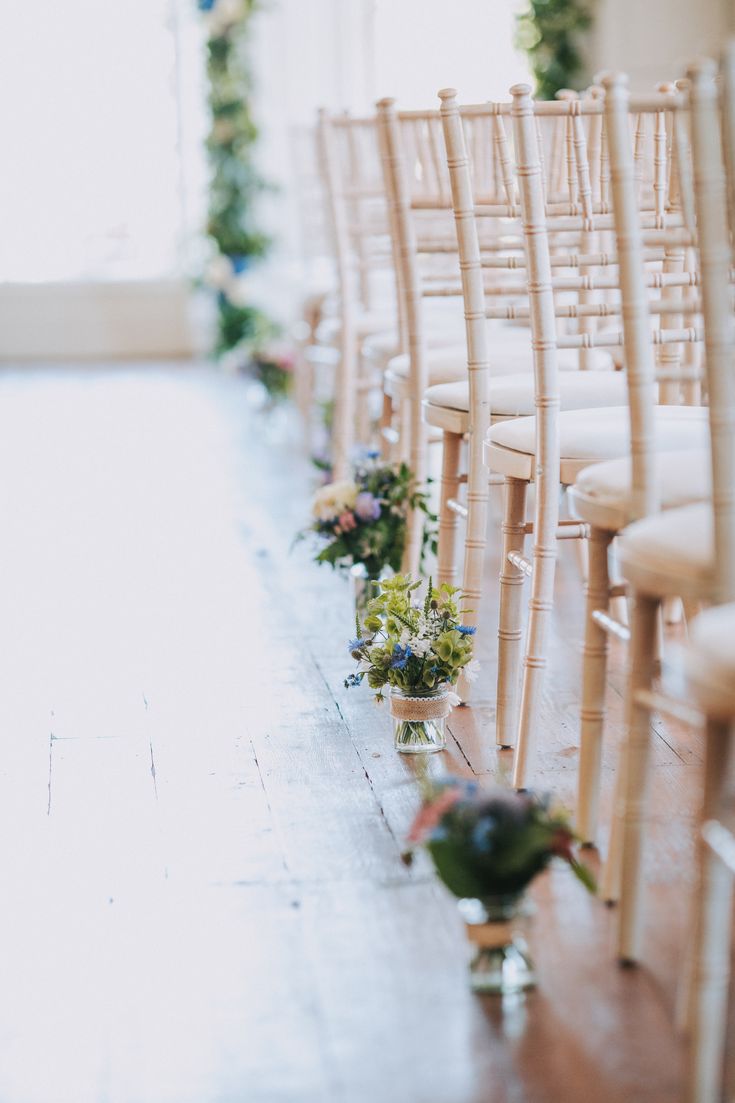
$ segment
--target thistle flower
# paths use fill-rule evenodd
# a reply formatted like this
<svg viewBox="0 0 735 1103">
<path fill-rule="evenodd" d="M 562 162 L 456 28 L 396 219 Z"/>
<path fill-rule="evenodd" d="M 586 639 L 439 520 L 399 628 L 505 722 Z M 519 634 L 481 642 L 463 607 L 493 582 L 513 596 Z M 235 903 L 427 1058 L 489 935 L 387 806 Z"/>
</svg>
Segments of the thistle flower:
<svg viewBox="0 0 735 1103">
<path fill-rule="evenodd" d="M 373 494 L 367 491 L 363 491 L 356 496 L 354 510 L 355 515 L 363 522 L 377 521 L 381 514 L 381 507 L 380 503 Z"/>
</svg>

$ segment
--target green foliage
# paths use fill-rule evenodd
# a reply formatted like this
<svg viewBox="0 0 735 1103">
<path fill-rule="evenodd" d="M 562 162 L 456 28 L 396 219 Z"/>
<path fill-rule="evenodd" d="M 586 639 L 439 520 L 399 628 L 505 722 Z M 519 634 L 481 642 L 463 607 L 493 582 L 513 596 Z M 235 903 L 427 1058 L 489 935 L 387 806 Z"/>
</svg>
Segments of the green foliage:
<svg viewBox="0 0 735 1103">
<path fill-rule="evenodd" d="M 272 402 L 277 403 L 287 399 L 292 392 L 294 365 L 293 356 L 284 350 L 276 350 L 270 351 L 266 348 L 257 350 L 253 354 L 251 362 L 255 377 L 263 386 Z"/>
<path fill-rule="evenodd" d="M 577 89 L 584 80 L 585 62 L 581 47 L 584 34 L 593 24 L 592 8 L 595 0 L 529 0 L 528 9 L 518 16 L 516 44 L 529 55 L 536 84 L 535 96 L 542 99 L 552 99 L 559 90 L 564 88 Z"/>
<path fill-rule="evenodd" d="M 587 890 L 595 891 L 595 881 L 591 871 L 577 860 L 573 850 L 575 838 L 565 815 L 549 806 L 548 801 L 530 793 L 517 793 L 499 788 L 482 792 L 475 783 L 451 778 L 444 782 L 425 783 L 424 801 L 410 832 L 409 841 L 413 847 L 423 845 L 428 850 L 438 875 L 456 897 L 489 900 L 495 897 L 518 897 L 533 879 L 556 857 L 566 861 Z"/>
<path fill-rule="evenodd" d="M 210 13 L 210 36 L 207 43 L 207 66 L 211 126 L 206 145 L 210 167 L 210 179 L 207 232 L 219 254 L 230 259 L 236 271 L 243 271 L 252 260 L 262 257 L 268 249 L 269 241 L 256 225 L 256 199 L 267 186 L 254 164 L 254 148 L 258 135 L 251 108 L 252 81 L 248 50 L 250 20 L 259 7 L 259 0 L 243 0 L 241 8 L 228 18 L 217 18 L 217 3 L 206 6 Z M 264 326 L 263 315 L 253 307 L 231 301 L 226 289 L 218 295 L 219 317 L 217 352 L 222 353 L 258 339 Z"/>
<path fill-rule="evenodd" d="M 366 677 L 369 687 L 377 691 L 377 698 L 382 700 L 384 687 L 391 686 L 410 691 L 428 692 L 440 686 L 456 684 L 461 671 L 472 661 L 474 629 L 461 624 L 458 602 L 461 595 L 457 589 L 446 584 L 436 589 L 429 579 L 425 600 L 419 600 L 417 592 L 424 584 L 407 576 L 397 575 L 380 581 L 378 594 L 368 602 L 364 625 L 359 626 L 358 638 L 350 643 L 351 654 L 359 664 L 358 672 L 346 678 L 346 686 L 359 685 Z"/>
</svg>

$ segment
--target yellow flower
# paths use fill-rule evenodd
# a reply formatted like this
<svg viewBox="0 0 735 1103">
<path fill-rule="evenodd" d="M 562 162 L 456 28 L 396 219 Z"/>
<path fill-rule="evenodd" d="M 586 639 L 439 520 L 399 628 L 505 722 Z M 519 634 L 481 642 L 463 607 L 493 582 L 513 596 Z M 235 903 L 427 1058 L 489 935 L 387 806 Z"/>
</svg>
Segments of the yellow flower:
<svg viewBox="0 0 735 1103">
<path fill-rule="evenodd" d="M 320 521 L 328 521 L 333 519 L 348 510 L 352 510 L 355 504 L 358 488 L 355 483 L 349 480 L 341 480 L 322 487 L 315 495 L 312 507 L 312 512 L 315 518 Z"/>
</svg>

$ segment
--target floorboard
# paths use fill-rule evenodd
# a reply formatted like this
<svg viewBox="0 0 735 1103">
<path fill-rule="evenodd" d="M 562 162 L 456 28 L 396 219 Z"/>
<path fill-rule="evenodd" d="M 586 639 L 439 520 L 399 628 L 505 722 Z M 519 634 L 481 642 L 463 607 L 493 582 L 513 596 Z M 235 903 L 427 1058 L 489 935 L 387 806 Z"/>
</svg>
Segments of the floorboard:
<svg viewBox="0 0 735 1103">
<path fill-rule="evenodd" d="M 307 547 L 290 543 L 306 520 L 312 474 L 299 446 L 298 426 L 287 410 L 264 416 L 247 384 L 204 367 L 141 367 L 7 370 L 0 374 L 0 651 L 5 677 L 0 702 L 0 874 L 5 904 L 0 920 L 0 1103 L 552 1103 L 675 1103 L 680 1087 L 681 1043 L 672 1024 L 692 857 L 692 822 L 700 781 L 701 737 L 685 728 L 656 724 L 645 968 L 622 972 L 614 962 L 614 912 L 587 896 L 564 868 L 538 880 L 528 934 L 541 978 L 538 991 L 517 1000 L 476 999 L 466 990 L 467 947 L 454 905 L 422 859 L 410 871 L 399 861 L 402 842 L 416 807 L 415 763 L 392 753 L 388 716 L 341 682 L 352 665 L 343 645 L 351 630 L 347 584 L 310 563 Z M 582 600 L 574 561 L 565 548 L 560 564 L 551 679 L 545 695 L 536 784 L 570 802 L 575 788 Z M 483 671 L 472 707 L 454 712 L 448 752 L 431 760 L 430 770 L 507 779 L 510 755 L 493 749 L 495 644 L 491 626 L 477 635 Z M 603 809 L 609 813 L 621 720 L 624 651 L 616 646 L 611 663 Z M 482 626 L 495 623 L 492 595 L 481 610 Z M 498 563 L 490 552 L 487 565 L 491 596 Z"/>
</svg>

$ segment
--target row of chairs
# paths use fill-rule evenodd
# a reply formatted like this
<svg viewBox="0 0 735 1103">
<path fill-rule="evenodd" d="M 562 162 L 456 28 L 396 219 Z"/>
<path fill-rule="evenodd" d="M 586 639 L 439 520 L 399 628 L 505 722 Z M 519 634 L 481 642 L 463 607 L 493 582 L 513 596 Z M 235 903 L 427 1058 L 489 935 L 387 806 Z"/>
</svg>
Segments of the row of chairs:
<svg viewBox="0 0 735 1103">
<path fill-rule="evenodd" d="M 507 102 L 461 106 L 453 89 L 441 91 L 439 110 L 399 111 L 392 100 L 381 100 L 373 117 L 320 116 L 318 138 L 336 277 L 333 315 L 310 327 L 303 363 L 323 362 L 325 348 L 334 349 L 334 477 L 347 475 L 354 445 L 376 432 L 385 455 L 408 460 L 420 485 L 427 479 L 432 444 L 441 443 L 438 579 L 461 584 L 470 609 L 479 610 L 487 539 L 502 541 L 496 723 L 497 745 L 514 748 L 514 786 L 531 785 L 550 635 L 558 541 L 574 541 L 586 579 L 586 622 L 579 700 L 580 748 L 576 825 L 583 842 L 597 843 L 609 636 L 629 641 L 626 728 L 603 892 L 620 903 L 619 956 L 628 963 L 642 956 L 643 850 L 653 711 L 691 716 L 693 702 L 706 718 L 707 748 L 692 948 L 687 980 L 693 1037 L 689 1098 L 703 1101 L 719 1099 L 735 841 L 728 825 L 731 737 L 735 720 L 735 540 L 735 44 L 719 66 L 705 60 L 650 95 L 631 97 L 624 77 L 606 75 L 584 94 L 562 93 L 554 102 L 535 102 L 527 85 L 515 86 Z M 661 686 L 662 624 L 679 603 L 689 626 L 686 700 L 673 701 Z M 506 489 L 502 533 L 489 533 L 489 485 L 501 479 Z M 404 566 L 417 570 L 423 518 L 411 518 Z M 528 624 L 523 632 L 523 588 L 530 585 Z"/>
</svg>

